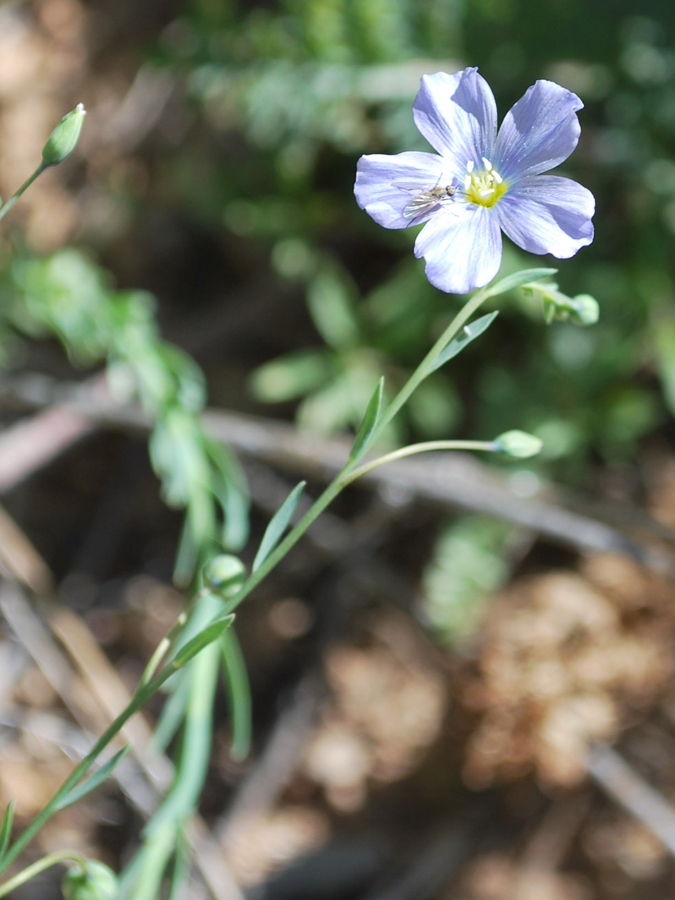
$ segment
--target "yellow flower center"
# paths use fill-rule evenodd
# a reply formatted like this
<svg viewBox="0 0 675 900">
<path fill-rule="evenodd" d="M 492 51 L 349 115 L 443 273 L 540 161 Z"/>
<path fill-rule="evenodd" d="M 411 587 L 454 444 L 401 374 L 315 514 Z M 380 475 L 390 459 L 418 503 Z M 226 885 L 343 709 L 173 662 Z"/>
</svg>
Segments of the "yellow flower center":
<svg viewBox="0 0 675 900">
<path fill-rule="evenodd" d="M 467 201 L 482 206 L 489 208 L 494 206 L 508 190 L 508 185 L 494 168 L 488 159 L 482 158 L 483 168 L 477 170 L 473 161 L 468 162 L 464 183 L 464 190 Z"/>
</svg>

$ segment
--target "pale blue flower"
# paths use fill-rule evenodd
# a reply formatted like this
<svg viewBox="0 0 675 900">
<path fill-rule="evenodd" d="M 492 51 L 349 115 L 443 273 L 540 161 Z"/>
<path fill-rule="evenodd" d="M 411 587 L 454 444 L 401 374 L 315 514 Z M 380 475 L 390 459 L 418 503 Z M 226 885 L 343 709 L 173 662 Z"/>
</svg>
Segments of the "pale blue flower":
<svg viewBox="0 0 675 900">
<path fill-rule="evenodd" d="M 385 228 L 403 228 L 427 222 L 415 242 L 415 256 L 425 258 L 427 276 L 432 284 L 445 292 L 464 293 L 487 284 L 497 273 L 502 259 L 502 231 L 518 246 L 531 253 L 568 258 L 593 240 L 594 195 L 571 179 L 540 174 L 558 166 L 574 151 L 581 131 L 576 112 L 584 106 L 576 95 L 551 81 L 538 80 L 508 112 L 497 134 L 497 108 L 492 91 L 474 67 L 453 74 L 439 73 L 423 76 L 413 109 L 416 126 L 439 155 L 421 152 L 364 156 L 359 159 L 355 189 L 358 205 Z"/>
</svg>

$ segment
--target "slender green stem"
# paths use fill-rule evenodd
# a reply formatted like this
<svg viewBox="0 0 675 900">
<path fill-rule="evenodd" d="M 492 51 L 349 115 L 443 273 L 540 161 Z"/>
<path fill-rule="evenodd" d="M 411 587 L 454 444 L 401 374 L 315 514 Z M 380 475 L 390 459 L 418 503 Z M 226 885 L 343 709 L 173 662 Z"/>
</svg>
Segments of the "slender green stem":
<svg viewBox="0 0 675 900">
<path fill-rule="evenodd" d="M 456 315 L 425 357 L 407 382 L 382 414 L 368 442 L 372 445 L 420 384 L 432 372 L 432 366 L 441 350 L 451 341 L 488 296 L 487 288 L 482 288 L 474 294 Z"/>
<path fill-rule="evenodd" d="M 5 216 L 13 207 L 21 196 L 27 189 L 48 166 L 48 165 L 42 162 L 32 175 L 24 182 L 10 199 L 6 201 L 6 203 L 0 207 L 0 220 L 2 220 Z"/>
<path fill-rule="evenodd" d="M 316 519 L 330 504 L 346 485 L 353 480 L 352 475 L 356 467 L 357 461 L 348 462 L 286 537 L 246 581 L 237 595 L 226 602 L 224 611 L 231 612 L 256 588 L 284 557 Z M 383 412 L 368 441 L 371 446 L 380 434 L 402 407 L 414 391 L 429 374 L 439 353 L 456 335 L 468 320 L 490 295 L 488 287 L 479 290 L 472 296 L 452 320 L 404 386 Z M 486 449 L 482 446 L 474 449 Z"/>
<path fill-rule="evenodd" d="M 427 452 L 448 450 L 449 451 L 468 450 L 486 452 L 494 452 L 498 450 L 494 442 L 489 442 L 465 440 L 438 440 L 410 445 L 391 452 L 366 463 L 351 472 L 342 482 L 345 486 L 377 468 L 384 465 L 409 456 Z"/>
<path fill-rule="evenodd" d="M 169 654 L 174 655 L 172 651 L 178 637 L 184 635 L 184 627 L 188 621 L 197 603 L 207 592 L 203 589 L 194 594 L 188 599 L 168 634 L 162 639 L 153 653 L 140 680 L 139 687 L 145 686 L 154 676 L 161 662 Z"/>
<path fill-rule="evenodd" d="M 84 871 L 86 868 L 86 860 L 79 852 L 66 850 L 52 853 L 37 861 L 20 872 L 11 879 L 0 886 L 0 898 L 5 896 L 15 889 L 19 887 L 50 867 L 69 860 L 79 863 Z"/>
<path fill-rule="evenodd" d="M 221 609 L 220 615 L 236 608 L 275 567 L 298 541 L 302 535 L 348 484 L 360 476 L 389 461 L 429 450 L 454 449 L 493 450 L 494 446 L 490 443 L 467 441 L 435 441 L 403 448 L 358 467 L 356 460 L 348 462 L 286 537 L 247 580 L 239 593 L 225 604 L 226 610 Z M 100 754 L 128 721 L 178 668 L 175 664 L 168 664 L 162 672 L 152 680 L 148 681 L 182 624 L 177 622 L 175 628 L 153 655 L 142 683 L 127 707 L 108 728 L 91 751 L 79 764 L 51 800 L 28 826 L 6 853 L 0 862 L 0 875 L 18 855 L 57 809 L 62 799 L 76 786 Z M 383 413 L 368 442 L 373 443 L 419 385 L 431 371 L 438 354 L 459 331 L 488 295 L 486 289 L 482 289 L 471 298 L 455 317 L 401 390 Z M 43 170 L 42 165 L 0 211 L 0 220 L 18 198 Z"/>
<path fill-rule="evenodd" d="M 357 461 L 347 463 L 287 536 L 246 581 L 239 593 L 226 604 L 226 612 L 233 611 L 278 564 L 316 519 L 330 504 L 346 485 L 351 482 Z M 402 407 L 417 387 L 432 370 L 433 364 L 441 350 L 450 342 L 489 295 L 486 287 L 476 292 L 454 318 L 419 365 L 408 381 L 382 414 L 370 437 L 369 444 L 373 444 L 379 435 Z M 486 449 L 482 445 L 478 449 Z"/>
<path fill-rule="evenodd" d="M 179 667 L 169 666 L 156 677 L 156 678 L 135 694 L 126 708 L 109 726 L 90 752 L 76 767 L 49 802 L 24 830 L 0 861 L 0 875 L 4 872 L 12 861 L 20 854 L 46 822 L 57 810 L 62 799 L 75 787 L 108 744 L 110 743 L 126 723 L 154 694 L 161 686 Z"/>
</svg>

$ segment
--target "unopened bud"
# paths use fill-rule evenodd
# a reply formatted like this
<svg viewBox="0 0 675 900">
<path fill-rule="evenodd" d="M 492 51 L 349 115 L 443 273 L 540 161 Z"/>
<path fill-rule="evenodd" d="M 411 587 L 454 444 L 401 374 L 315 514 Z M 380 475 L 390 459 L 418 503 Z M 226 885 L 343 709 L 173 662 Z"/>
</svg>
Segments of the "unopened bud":
<svg viewBox="0 0 675 900">
<path fill-rule="evenodd" d="M 596 299 L 590 295 L 586 294 L 576 295 L 572 300 L 572 307 L 570 316 L 571 320 L 578 324 L 586 326 L 596 324 L 599 318 L 599 305 Z"/>
<path fill-rule="evenodd" d="M 63 878 L 61 885 L 64 900 L 116 900 L 119 889 L 119 882 L 114 872 L 108 866 L 97 860 L 87 860 L 84 869 L 79 863 L 72 867 Z"/>
<path fill-rule="evenodd" d="M 79 103 L 76 108 L 64 116 L 60 122 L 52 132 L 45 145 L 42 152 L 43 165 L 48 166 L 53 166 L 62 162 L 74 149 L 78 142 L 81 133 L 86 112 L 83 104 Z"/>
<path fill-rule="evenodd" d="M 223 554 L 215 557 L 206 564 L 203 571 L 203 580 L 206 587 L 227 597 L 231 596 L 237 592 L 247 577 L 246 567 L 238 557 L 228 554 Z"/>
<path fill-rule="evenodd" d="M 540 451 L 543 445 L 542 440 L 534 436 L 519 430 L 511 430 L 499 436 L 494 440 L 495 450 L 503 454 L 512 458 L 527 458 L 537 455 Z"/>
<path fill-rule="evenodd" d="M 562 321 L 569 321 L 576 325 L 585 326 L 596 324 L 599 318 L 599 305 L 595 298 L 587 294 L 581 294 L 572 298 L 554 289 L 547 292 L 539 287 L 543 297 L 545 318 L 547 323 L 557 320 Z"/>
</svg>

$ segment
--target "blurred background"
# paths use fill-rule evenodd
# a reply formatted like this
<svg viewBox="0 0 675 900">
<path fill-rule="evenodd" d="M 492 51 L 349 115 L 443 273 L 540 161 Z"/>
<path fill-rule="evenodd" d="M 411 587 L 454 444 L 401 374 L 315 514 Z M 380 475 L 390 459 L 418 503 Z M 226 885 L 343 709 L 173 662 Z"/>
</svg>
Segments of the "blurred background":
<svg viewBox="0 0 675 900">
<path fill-rule="evenodd" d="M 526 464 L 452 458 L 381 474 L 344 495 L 241 610 L 237 622 L 253 693 L 253 749 L 247 761 L 231 761 L 228 705 L 221 697 L 201 823 L 246 898 L 414 900 L 657 900 L 672 894 L 675 846 L 675 428 L 675 7 L 664 0 L 228 0 L 18 0 L 0 5 L 0 191 L 5 198 L 32 172 L 53 124 L 82 100 L 89 113 L 74 157 L 39 179 L 4 223 L 0 246 L 0 491 L 0 563 L 34 590 L 53 578 L 61 606 L 39 617 L 23 594 L 0 598 L 0 800 L 17 797 L 19 824 L 32 817 L 62 780 L 108 692 L 133 690 L 148 658 L 181 607 L 172 578 L 182 516 L 164 505 L 148 457 L 144 423 L 96 407 L 97 307 L 116 291 L 142 291 L 166 338 L 194 356 L 204 371 L 214 426 L 240 456 L 250 486 L 252 545 L 299 476 L 317 497 L 382 372 L 393 395 L 459 307 L 459 299 L 432 289 L 412 253 L 414 233 L 383 231 L 356 207 L 352 192 L 358 156 L 427 148 L 410 114 L 421 74 L 477 66 L 494 90 L 501 117 L 537 78 L 553 79 L 582 98 L 580 147 L 560 170 L 594 191 L 596 242 L 558 267 L 561 291 L 596 296 L 602 315 L 593 328 L 544 321 L 540 302 L 518 290 L 498 299 L 499 317 L 490 330 L 417 392 L 387 442 L 457 437 L 484 440 L 515 427 L 544 439 L 542 456 Z M 120 869 L 139 843 L 144 817 L 113 784 L 51 822 L 34 852 L 77 846 Z M 555 263 L 507 246 L 502 272 Z M 235 886 L 209 894 L 198 864 L 186 897 L 242 897 Z M 52 875 L 15 892 L 21 898 L 61 896 Z M 86 389 L 86 417 L 62 409 L 77 387 Z M 70 353 L 45 335 L 62 330 Z M 25 298 L 40 298 L 39 316 Z"/>
</svg>

